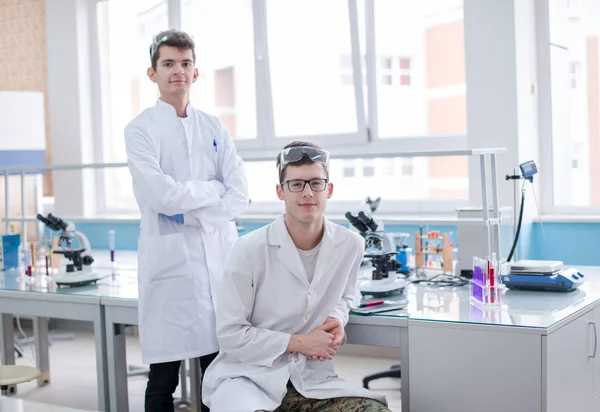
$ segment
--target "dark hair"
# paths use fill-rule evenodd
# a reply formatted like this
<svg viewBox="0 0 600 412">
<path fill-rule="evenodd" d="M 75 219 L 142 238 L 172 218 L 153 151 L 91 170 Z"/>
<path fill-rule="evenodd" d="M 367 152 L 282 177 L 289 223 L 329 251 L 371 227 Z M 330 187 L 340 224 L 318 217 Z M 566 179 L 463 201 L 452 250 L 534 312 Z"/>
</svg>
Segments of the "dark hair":
<svg viewBox="0 0 600 412">
<path fill-rule="evenodd" d="M 303 141 L 293 141 L 285 146 L 282 150 L 293 147 L 306 146 L 315 148 L 322 149 L 321 147 L 314 143 Z M 280 171 L 281 159 L 281 152 L 277 155 L 276 162 L 276 166 L 279 172 L 279 182 L 283 184 L 285 173 L 287 167 Z M 302 158 L 298 162 L 294 162 L 292 166 L 300 166 L 315 163 L 314 161 L 309 158 L 307 154 L 303 154 Z M 328 180 L 329 178 L 329 174 L 327 166 L 323 164 Z"/>
<path fill-rule="evenodd" d="M 154 36 L 153 41 L 149 48 L 152 69 L 156 70 L 158 61 L 160 56 L 160 48 L 164 45 L 174 47 L 180 50 L 192 50 L 193 56 L 193 62 L 195 63 L 196 59 L 195 48 L 195 42 L 188 34 L 182 31 L 174 30 L 167 30 L 161 32 Z"/>
</svg>

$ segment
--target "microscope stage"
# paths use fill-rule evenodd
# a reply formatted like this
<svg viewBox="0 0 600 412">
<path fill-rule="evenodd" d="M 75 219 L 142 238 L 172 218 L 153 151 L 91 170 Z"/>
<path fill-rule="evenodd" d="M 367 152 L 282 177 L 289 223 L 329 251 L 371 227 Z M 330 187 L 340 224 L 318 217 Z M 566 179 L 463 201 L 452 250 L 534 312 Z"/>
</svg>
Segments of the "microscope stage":
<svg viewBox="0 0 600 412">
<path fill-rule="evenodd" d="M 359 282 L 358 288 L 363 296 L 383 297 L 396 295 L 402 293 L 406 285 L 406 281 L 403 279 L 393 279 L 386 278 L 379 280 L 368 280 Z"/>
<path fill-rule="evenodd" d="M 67 286 L 72 287 L 88 285 L 88 284 L 95 283 L 99 280 L 107 276 L 108 275 L 99 275 L 98 273 L 90 271 L 80 273 L 75 272 L 67 273 L 62 273 L 55 277 L 55 282 L 57 286 Z"/>
</svg>

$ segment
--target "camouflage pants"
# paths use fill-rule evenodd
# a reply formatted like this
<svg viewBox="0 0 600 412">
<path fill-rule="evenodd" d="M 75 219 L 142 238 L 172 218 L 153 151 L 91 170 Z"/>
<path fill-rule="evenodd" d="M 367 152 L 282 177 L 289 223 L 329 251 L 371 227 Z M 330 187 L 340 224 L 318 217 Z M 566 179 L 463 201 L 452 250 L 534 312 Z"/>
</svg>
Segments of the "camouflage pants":
<svg viewBox="0 0 600 412">
<path fill-rule="evenodd" d="M 391 412 L 388 408 L 378 401 L 373 399 L 366 398 L 352 397 L 334 398 L 321 400 L 317 399 L 311 399 L 304 397 L 298 393 L 291 383 L 288 383 L 287 392 L 282 402 L 281 406 L 277 408 L 275 412 Z"/>
</svg>

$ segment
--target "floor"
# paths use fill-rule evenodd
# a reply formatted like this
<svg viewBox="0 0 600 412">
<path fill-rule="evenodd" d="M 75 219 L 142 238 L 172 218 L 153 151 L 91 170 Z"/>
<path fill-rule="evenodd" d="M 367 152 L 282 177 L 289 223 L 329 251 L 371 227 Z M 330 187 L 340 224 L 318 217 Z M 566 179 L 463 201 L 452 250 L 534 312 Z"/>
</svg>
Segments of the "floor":
<svg viewBox="0 0 600 412">
<path fill-rule="evenodd" d="M 73 340 L 54 339 L 50 348 L 51 383 L 39 389 L 34 382 L 19 385 L 17 397 L 36 402 L 84 410 L 97 410 L 97 392 L 95 354 L 93 334 L 85 332 L 75 332 Z M 348 355 L 337 355 L 334 361 L 336 373 L 343 378 L 358 385 L 362 385 L 362 376 L 389 368 L 395 362 L 393 358 L 388 358 Z M 372 382 L 371 388 L 377 392 L 386 396 L 391 410 L 396 412 L 401 410 L 400 379 L 385 378 Z M 128 382 L 130 412 L 143 412 L 143 397 L 146 381 L 144 376 L 130 377 Z M 141 364 L 141 356 L 136 336 L 127 338 L 127 359 L 129 364 Z M 35 365 L 33 346 L 25 346 L 25 356 L 16 361 L 20 364 Z M 356 354 L 356 346 L 352 352 Z"/>
</svg>

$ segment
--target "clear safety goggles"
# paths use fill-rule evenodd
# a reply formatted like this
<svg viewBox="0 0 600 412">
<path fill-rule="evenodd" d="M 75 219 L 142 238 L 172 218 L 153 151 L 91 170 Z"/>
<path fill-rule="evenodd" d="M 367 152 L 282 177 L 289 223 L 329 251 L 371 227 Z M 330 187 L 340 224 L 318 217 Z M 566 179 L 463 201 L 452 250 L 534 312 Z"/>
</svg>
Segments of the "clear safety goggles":
<svg viewBox="0 0 600 412">
<path fill-rule="evenodd" d="M 161 44 L 165 42 L 168 38 L 167 34 L 159 38 L 158 35 L 153 39 L 152 45 L 151 43 L 150 48 L 150 59 L 152 60 L 157 51 Z"/>
<path fill-rule="evenodd" d="M 280 157 L 280 171 L 284 169 L 289 164 L 299 162 L 304 156 L 315 162 L 322 163 L 327 166 L 329 158 L 329 152 L 322 149 L 309 146 L 297 146 L 295 147 L 290 147 L 282 150 Z"/>
</svg>

